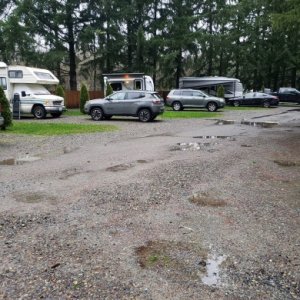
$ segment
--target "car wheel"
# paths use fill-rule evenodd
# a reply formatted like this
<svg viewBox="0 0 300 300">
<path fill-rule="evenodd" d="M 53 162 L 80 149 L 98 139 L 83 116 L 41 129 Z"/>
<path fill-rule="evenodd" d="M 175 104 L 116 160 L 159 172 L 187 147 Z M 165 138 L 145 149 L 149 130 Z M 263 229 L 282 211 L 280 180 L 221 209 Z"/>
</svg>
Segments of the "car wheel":
<svg viewBox="0 0 300 300">
<path fill-rule="evenodd" d="M 269 101 L 264 101 L 263 103 L 263 107 L 268 108 L 271 106 Z"/>
<path fill-rule="evenodd" d="M 213 112 L 217 111 L 218 107 L 216 103 L 214 102 L 209 102 L 207 105 L 207 109 L 209 112 Z"/>
<path fill-rule="evenodd" d="M 91 116 L 94 121 L 99 121 L 103 119 L 104 117 L 104 115 L 102 109 L 98 107 L 94 108 L 92 108 L 91 112 Z"/>
<path fill-rule="evenodd" d="M 61 116 L 63 114 L 60 112 L 58 113 L 51 113 L 51 115 L 53 118 L 57 118 Z"/>
<path fill-rule="evenodd" d="M 32 112 L 33 114 L 36 119 L 44 119 L 46 116 L 46 111 L 44 107 L 40 105 L 38 105 L 33 108 L 33 112 Z"/>
<path fill-rule="evenodd" d="M 152 120 L 152 114 L 150 110 L 145 108 L 143 109 L 141 109 L 138 113 L 138 117 L 141 122 L 148 122 Z"/>
<path fill-rule="evenodd" d="M 173 101 L 172 107 L 174 111 L 181 111 L 182 109 L 182 104 L 180 102 L 176 101 L 174 103 Z"/>
<path fill-rule="evenodd" d="M 233 106 L 235 107 L 239 107 L 240 106 L 240 102 L 236 100 L 234 101 L 233 102 Z"/>
</svg>

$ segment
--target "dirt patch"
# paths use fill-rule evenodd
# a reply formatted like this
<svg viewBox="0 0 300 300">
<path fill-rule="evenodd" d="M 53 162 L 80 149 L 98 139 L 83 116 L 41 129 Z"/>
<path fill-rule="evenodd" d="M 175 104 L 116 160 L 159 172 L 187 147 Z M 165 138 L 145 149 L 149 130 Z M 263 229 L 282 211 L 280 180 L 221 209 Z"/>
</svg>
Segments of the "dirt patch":
<svg viewBox="0 0 300 300">
<path fill-rule="evenodd" d="M 227 202 L 223 200 L 217 199 L 205 194 L 195 194 L 189 198 L 189 200 L 190 202 L 199 206 L 203 206 L 218 207 L 223 207 L 227 205 Z"/>
<path fill-rule="evenodd" d="M 45 195 L 41 193 L 34 193 L 30 192 L 32 193 L 24 193 L 14 194 L 14 197 L 17 202 L 21 202 L 30 204 L 39 203 L 44 201 L 49 202 L 52 204 L 56 204 L 57 202 L 57 198 L 53 196 Z"/>
<path fill-rule="evenodd" d="M 207 250 L 203 249 L 199 244 L 170 241 L 148 241 L 147 244 L 136 249 L 136 254 L 138 258 L 138 263 L 143 269 L 147 269 L 155 271 L 168 278 L 174 280 L 178 279 L 186 281 L 199 279 L 206 271 L 206 262 L 208 254 Z"/>
<path fill-rule="evenodd" d="M 274 163 L 278 164 L 280 166 L 289 167 L 300 166 L 300 161 L 284 160 L 274 160 Z"/>
<path fill-rule="evenodd" d="M 111 167 L 106 168 L 106 171 L 115 172 L 124 171 L 129 169 L 133 167 L 135 165 L 131 164 L 118 164 L 120 165 L 116 165 Z"/>
</svg>

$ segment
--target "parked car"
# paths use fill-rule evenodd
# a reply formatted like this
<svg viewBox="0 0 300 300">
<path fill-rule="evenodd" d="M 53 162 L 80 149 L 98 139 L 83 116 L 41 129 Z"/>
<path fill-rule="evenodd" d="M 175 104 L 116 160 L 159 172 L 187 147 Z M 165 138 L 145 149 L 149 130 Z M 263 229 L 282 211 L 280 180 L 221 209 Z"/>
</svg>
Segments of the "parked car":
<svg viewBox="0 0 300 300">
<path fill-rule="evenodd" d="M 93 120 L 97 121 L 105 119 L 109 119 L 113 116 L 127 116 L 138 117 L 141 122 L 148 122 L 154 120 L 156 117 L 164 112 L 164 102 L 158 93 L 154 92 L 142 91 L 118 91 L 102 99 L 96 99 L 87 101 L 84 108 L 85 112 L 91 116 Z"/>
<path fill-rule="evenodd" d="M 172 107 L 174 111 L 180 111 L 186 108 L 205 108 L 211 112 L 217 111 L 217 109 L 225 107 L 225 99 L 211 96 L 203 92 L 198 90 L 188 89 L 174 89 L 169 92 L 166 98 L 166 104 Z"/>
<path fill-rule="evenodd" d="M 248 106 L 262 106 L 264 107 L 277 106 L 279 102 L 278 97 L 264 93 L 258 92 L 252 92 L 244 94 L 242 97 L 236 97 L 228 99 L 228 104 L 230 104 L 236 107 L 243 105 Z"/>
<path fill-rule="evenodd" d="M 299 91 L 295 88 L 286 87 L 282 87 L 276 92 L 270 93 L 270 95 L 272 95 L 277 96 L 280 102 L 295 102 L 299 104 L 300 104 L 300 91 Z"/>
</svg>

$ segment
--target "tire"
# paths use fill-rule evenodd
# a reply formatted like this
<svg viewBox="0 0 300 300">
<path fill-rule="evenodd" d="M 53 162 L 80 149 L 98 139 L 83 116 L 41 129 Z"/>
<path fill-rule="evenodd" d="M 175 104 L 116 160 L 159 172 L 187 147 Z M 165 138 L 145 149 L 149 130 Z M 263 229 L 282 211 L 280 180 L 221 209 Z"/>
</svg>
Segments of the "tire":
<svg viewBox="0 0 300 300">
<path fill-rule="evenodd" d="M 96 107 L 91 109 L 91 114 L 90 112 L 91 118 L 95 121 L 99 121 L 104 119 L 104 116 L 103 111 L 100 107 Z"/>
<path fill-rule="evenodd" d="M 36 119 L 44 119 L 46 116 L 46 112 L 45 108 L 41 105 L 38 105 L 34 107 L 32 111 L 32 113 Z"/>
<path fill-rule="evenodd" d="M 152 120 L 152 114 L 150 110 L 146 108 L 142 108 L 144 109 L 139 110 L 138 115 L 139 120 L 142 122 L 148 122 Z"/>
<path fill-rule="evenodd" d="M 269 101 L 264 101 L 263 104 L 264 109 L 265 108 L 269 108 L 271 106 Z"/>
<path fill-rule="evenodd" d="M 232 102 L 234 103 L 232 105 L 235 107 L 239 107 L 240 106 L 240 102 L 236 100 Z"/>
<path fill-rule="evenodd" d="M 213 112 L 217 111 L 218 107 L 216 103 L 214 102 L 209 102 L 207 105 L 207 109 L 209 112 Z"/>
<path fill-rule="evenodd" d="M 58 113 L 51 113 L 51 115 L 53 118 L 57 118 L 61 116 L 63 114 L 60 112 Z"/>
<path fill-rule="evenodd" d="M 178 101 L 176 101 L 172 103 L 172 107 L 174 111 L 181 111 L 183 109 L 182 104 Z"/>
</svg>

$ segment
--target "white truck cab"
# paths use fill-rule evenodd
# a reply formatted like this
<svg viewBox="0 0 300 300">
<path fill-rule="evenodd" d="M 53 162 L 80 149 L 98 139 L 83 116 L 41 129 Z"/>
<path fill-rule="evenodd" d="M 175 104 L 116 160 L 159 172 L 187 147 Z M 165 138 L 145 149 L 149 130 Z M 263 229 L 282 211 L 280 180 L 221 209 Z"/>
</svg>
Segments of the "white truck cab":
<svg viewBox="0 0 300 300">
<path fill-rule="evenodd" d="M 103 74 L 104 84 L 104 92 L 106 92 L 108 82 L 110 84 L 113 90 L 113 91 L 128 90 L 137 90 L 154 91 L 154 85 L 153 80 L 150 76 L 146 75 L 143 73 L 112 73 L 108 74 Z"/>
<path fill-rule="evenodd" d="M 45 87 L 45 85 L 55 85 L 59 83 L 59 80 L 49 70 L 29 67 L 25 66 L 8 66 L 4 63 L 0 61 L 0 85 L 3 89 L 7 98 L 10 102 L 12 110 L 13 112 L 17 109 L 20 116 L 32 115 L 39 120 L 45 118 L 48 113 L 55 117 L 59 117 L 66 109 L 64 105 L 64 100 L 61 96 L 52 95 Z"/>
</svg>

